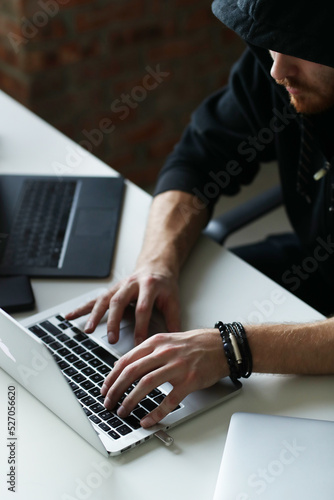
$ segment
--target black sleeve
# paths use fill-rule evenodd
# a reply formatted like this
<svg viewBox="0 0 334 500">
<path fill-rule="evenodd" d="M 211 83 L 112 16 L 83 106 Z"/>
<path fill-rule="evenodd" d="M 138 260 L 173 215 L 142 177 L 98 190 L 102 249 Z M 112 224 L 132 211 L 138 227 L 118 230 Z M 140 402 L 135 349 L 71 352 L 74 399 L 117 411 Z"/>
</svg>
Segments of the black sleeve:
<svg viewBox="0 0 334 500">
<path fill-rule="evenodd" d="M 195 194 L 201 198 L 210 210 L 221 194 L 234 195 L 240 190 L 240 186 L 248 184 L 252 181 L 259 169 L 259 163 L 272 160 L 276 157 L 274 134 L 268 128 L 273 109 L 271 78 L 259 63 L 251 50 L 247 49 L 241 58 L 232 69 L 228 85 L 206 99 L 193 114 L 191 120 L 180 141 L 169 156 L 159 175 L 154 195 L 170 190 L 179 190 Z"/>
</svg>

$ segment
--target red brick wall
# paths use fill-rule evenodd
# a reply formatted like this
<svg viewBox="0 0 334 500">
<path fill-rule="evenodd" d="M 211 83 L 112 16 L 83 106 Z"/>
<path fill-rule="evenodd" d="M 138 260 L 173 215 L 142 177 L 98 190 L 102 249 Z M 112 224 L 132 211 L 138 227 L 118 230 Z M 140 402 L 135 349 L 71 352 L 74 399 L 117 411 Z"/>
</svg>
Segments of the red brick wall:
<svg viewBox="0 0 334 500">
<path fill-rule="evenodd" d="M 212 15 L 210 0 L 69 0 L 0 0 L 0 88 L 12 96 L 136 183 L 145 187 L 153 182 L 166 156 L 180 136 L 192 110 L 207 95 L 226 82 L 230 66 L 243 49 L 243 44 Z"/>
</svg>

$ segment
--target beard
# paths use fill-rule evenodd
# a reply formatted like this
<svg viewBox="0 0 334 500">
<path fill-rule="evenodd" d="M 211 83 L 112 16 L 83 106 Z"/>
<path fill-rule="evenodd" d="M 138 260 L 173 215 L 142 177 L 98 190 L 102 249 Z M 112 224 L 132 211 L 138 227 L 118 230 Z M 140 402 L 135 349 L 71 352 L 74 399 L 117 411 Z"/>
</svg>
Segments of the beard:
<svg viewBox="0 0 334 500">
<path fill-rule="evenodd" d="M 326 91 L 318 87 L 313 87 L 304 83 L 301 83 L 297 80 L 293 78 L 286 78 L 282 80 L 276 80 L 276 83 L 285 87 L 286 89 L 290 87 L 298 90 L 298 94 L 293 94 L 289 92 L 290 101 L 291 103 L 298 113 L 309 114 L 318 114 L 326 111 L 334 106 L 334 83 L 332 82 L 326 86 Z"/>
</svg>

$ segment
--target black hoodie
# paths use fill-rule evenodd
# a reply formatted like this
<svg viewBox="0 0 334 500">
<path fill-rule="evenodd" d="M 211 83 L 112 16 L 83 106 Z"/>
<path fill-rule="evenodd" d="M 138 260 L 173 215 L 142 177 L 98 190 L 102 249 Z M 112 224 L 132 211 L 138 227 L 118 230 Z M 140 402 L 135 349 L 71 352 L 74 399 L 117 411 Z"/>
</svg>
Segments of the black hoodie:
<svg viewBox="0 0 334 500">
<path fill-rule="evenodd" d="M 328 1 L 320 1 L 315 10 L 314 3 L 301 0 L 214 0 L 212 7 L 215 15 L 244 39 L 248 46 L 243 55 L 232 69 L 228 85 L 205 100 L 195 112 L 179 143 L 168 158 L 160 174 L 155 193 L 159 193 L 172 189 L 181 190 L 198 195 L 210 211 L 220 194 L 235 195 L 240 189 L 241 185 L 250 183 L 260 168 L 258 164 L 278 160 L 281 181 L 286 209 L 292 225 L 307 253 L 315 258 L 323 277 L 330 283 L 334 283 L 334 169 L 330 168 L 326 175 L 316 182 L 313 177 L 314 173 L 331 163 L 333 153 L 334 117 L 333 109 L 314 117 L 297 114 L 290 104 L 287 91 L 270 77 L 272 62 L 268 49 L 334 67 L 334 58 L 331 41 L 333 4 Z"/>
</svg>

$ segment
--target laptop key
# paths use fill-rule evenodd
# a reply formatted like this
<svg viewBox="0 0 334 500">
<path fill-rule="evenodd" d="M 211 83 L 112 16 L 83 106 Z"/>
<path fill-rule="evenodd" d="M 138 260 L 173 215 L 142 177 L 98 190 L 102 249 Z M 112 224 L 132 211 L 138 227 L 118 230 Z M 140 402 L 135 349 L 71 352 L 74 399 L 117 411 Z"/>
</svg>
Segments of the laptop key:
<svg viewBox="0 0 334 500">
<path fill-rule="evenodd" d="M 95 358 L 88 361 L 88 362 L 91 366 L 96 367 L 97 367 L 102 364 L 102 361 L 97 358 Z"/>
<path fill-rule="evenodd" d="M 112 430 L 108 432 L 108 435 L 112 437 L 114 440 L 115 438 L 115 440 L 120 438 L 120 436 L 116 431 Z"/>
<path fill-rule="evenodd" d="M 148 413 L 148 411 L 141 407 L 136 409 L 131 412 L 140 420 L 145 417 Z"/>
<path fill-rule="evenodd" d="M 90 396 L 86 396 L 85 398 L 81 399 L 81 402 L 87 406 L 89 407 L 90 406 L 96 403 L 95 399 Z"/>
<path fill-rule="evenodd" d="M 108 423 L 111 427 L 116 428 L 123 424 L 123 423 L 118 417 L 114 416 L 113 416 L 108 420 L 107 421 Z"/>
<path fill-rule="evenodd" d="M 39 326 L 35 325 L 29 328 L 29 330 L 37 336 L 37 337 L 42 338 L 46 336 L 47 335 L 45 331 L 40 328 Z"/>
<path fill-rule="evenodd" d="M 76 391 L 80 389 L 79 386 L 78 386 L 73 382 L 71 382 L 71 386 L 74 392 L 75 391 Z"/>
<path fill-rule="evenodd" d="M 64 348 L 60 349 L 57 351 L 59 355 L 63 356 L 64 357 L 70 355 L 68 354 L 72 354 L 71 353 L 68 349 L 63 347 Z M 44 342 L 44 339 L 43 340 Z"/>
<path fill-rule="evenodd" d="M 90 394 L 95 397 L 98 396 L 100 396 L 100 389 L 98 387 L 94 387 L 89 390 L 88 389 L 89 394 Z"/>
<path fill-rule="evenodd" d="M 160 395 L 155 397 L 154 400 L 158 405 L 162 403 L 161 402 L 165 399 L 166 396 L 162 394 Z"/>
<path fill-rule="evenodd" d="M 86 349 L 90 350 L 96 348 L 94 347 L 98 347 L 98 344 L 94 341 L 91 339 L 87 339 L 83 341 L 82 344 Z"/>
<path fill-rule="evenodd" d="M 103 378 L 100 374 L 97 373 L 94 373 L 91 377 L 90 375 L 90 379 L 96 383 L 102 382 L 104 380 L 104 376 Z"/>
<path fill-rule="evenodd" d="M 59 364 L 64 362 L 57 354 L 53 353 L 53 357 L 57 363 L 59 366 Z"/>
<path fill-rule="evenodd" d="M 162 392 L 157 388 L 156 388 L 152 390 L 151 393 L 150 393 L 147 395 L 151 398 L 155 398 L 154 397 L 162 394 Z"/>
<path fill-rule="evenodd" d="M 78 361 L 74 363 L 73 363 L 75 367 L 79 370 L 83 370 L 83 369 L 88 367 L 88 366 L 84 361 L 80 360 Z"/>
<path fill-rule="evenodd" d="M 78 373 L 79 374 L 75 375 L 72 377 L 74 381 L 78 383 L 86 381 L 85 377 L 82 374 Z"/>
<path fill-rule="evenodd" d="M 101 422 L 101 419 L 96 415 L 92 415 L 88 418 L 90 418 L 90 420 L 97 424 Z"/>
<path fill-rule="evenodd" d="M 139 420 L 133 415 L 130 414 L 129 416 L 124 418 L 124 422 L 134 429 L 137 429 L 141 427 L 140 424 Z"/>
<path fill-rule="evenodd" d="M 109 431 L 110 430 L 110 426 L 109 426 L 104 422 L 102 422 L 99 424 L 98 425 L 101 429 L 105 431 Z"/>
<path fill-rule="evenodd" d="M 97 367 L 97 371 L 103 375 L 105 375 L 110 372 L 110 367 L 106 365 L 102 365 L 102 366 Z"/>
<path fill-rule="evenodd" d="M 87 351 L 80 355 L 81 358 L 86 361 L 89 362 L 89 360 L 93 359 L 95 357 L 89 352 Z"/>
<path fill-rule="evenodd" d="M 89 380 L 84 379 L 84 381 L 80 383 L 80 385 L 83 389 L 88 390 L 93 388 L 94 386 L 94 384 Z"/>
<path fill-rule="evenodd" d="M 96 404 L 90 406 L 90 410 L 94 413 L 99 413 L 105 410 L 105 407 L 98 403 L 94 403 Z"/>
<path fill-rule="evenodd" d="M 107 421 L 114 416 L 111 412 L 103 407 L 104 409 L 103 411 L 98 413 L 99 417 L 103 420 Z"/>
<path fill-rule="evenodd" d="M 79 342 L 82 342 L 88 338 L 87 335 L 83 334 L 77 327 L 72 327 L 71 329 L 75 334 L 74 339 Z"/>
<path fill-rule="evenodd" d="M 140 401 L 140 405 L 142 406 L 150 412 L 154 410 L 158 405 L 156 403 L 149 399 L 144 399 Z"/>
<path fill-rule="evenodd" d="M 66 362 L 67 361 L 61 360 L 58 364 L 61 370 L 63 371 L 67 368 L 71 366 Z"/>
<path fill-rule="evenodd" d="M 72 349 L 75 353 L 80 355 L 81 354 L 85 353 L 87 351 L 80 345 L 76 347 L 75 347 Z"/>
<path fill-rule="evenodd" d="M 132 432 L 130 427 L 125 424 L 117 428 L 117 432 L 122 435 L 124 436 L 125 435 L 130 434 L 128 433 Z"/>
<path fill-rule="evenodd" d="M 66 361 L 68 361 L 70 363 L 76 363 L 74 362 L 79 361 L 79 359 L 76 355 L 72 354 L 69 355 L 65 357 Z"/>
<path fill-rule="evenodd" d="M 84 390 L 80 389 L 79 389 L 75 391 L 75 396 L 78 398 L 76 399 L 81 399 L 87 396 L 87 394 Z"/>
<path fill-rule="evenodd" d="M 66 347 L 71 348 L 78 346 L 78 343 L 72 339 L 69 339 L 64 342 L 66 346 Z"/>
<path fill-rule="evenodd" d="M 92 415 L 92 413 L 88 408 L 84 407 L 83 408 L 84 411 L 88 417 L 91 415 Z"/>
<path fill-rule="evenodd" d="M 71 376 L 75 375 L 79 373 L 72 367 L 70 367 L 62 371 L 69 377 L 73 377 Z"/>
<path fill-rule="evenodd" d="M 63 347 L 63 345 L 57 341 L 56 341 L 49 343 L 49 347 L 54 350 L 57 351 Z"/>
<path fill-rule="evenodd" d="M 106 364 L 112 367 L 113 367 L 115 362 L 118 359 L 106 350 L 100 346 L 96 348 L 92 350 L 92 352 L 101 359 Z"/>
<path fill-rule="evenodd" d="M 46 330 L 53 335 L 57 336 L 58 335 L 62 333 L 62 331 L 51 323 L 51 322 L 47 320 L 40 323 L 40 326 Z"/>
<path fill-rule="evenodd" d="M 83 373 L 88 376 L 93 374 L 96 373 L 94 369 L 93 371 L 93 368 L 87 365 L 87 367 L 83 369 L 82 368 L 82 373 Z"/>
<path fill-rule="evenodd" d="M 67 329 L 68 327 L 65 323 L 61 323 L 57 325 L 59 326 L 58 327 L 63 330 Z"/>
<path fill-rule="evenodd" d="M 42 341 L 47 344 L 49 345 L 50 344 L 54 342 L 54 338 L 52 336 L 48 335 L 44 336 L 46 337 L 43 337 Z"/>
<path fill-rule="evenodd" d="M 56 337 L 58 341 L 63 342 L 67 341 L 68 340 L 68 336 L 67 335 L 62 333 L 62 334 L 56 336 L 58 337 Z"/>
<path fill-rule="evenodd" d="M 66 379 L 68 383 L 72 389 L 74 391 L 75 391 L 77 387 L 75 383 L 69 379 Z"/>
</svg>

